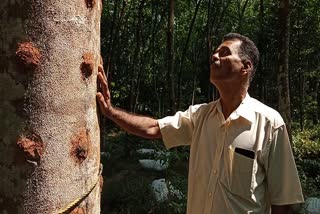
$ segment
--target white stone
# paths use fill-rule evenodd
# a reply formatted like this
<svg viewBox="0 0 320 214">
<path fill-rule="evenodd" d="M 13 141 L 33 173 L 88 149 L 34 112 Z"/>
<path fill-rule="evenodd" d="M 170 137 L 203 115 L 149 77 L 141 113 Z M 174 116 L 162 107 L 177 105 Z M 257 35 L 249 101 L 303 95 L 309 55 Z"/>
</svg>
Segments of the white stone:
<svg viewBox="0 0 320 214">
<path fill-rule="evenodd" d="M 143 168 L 157 170 L 157 171 L 161 171 L 167 169 L 169 164 L 167 164 L 169 163 L 162 160 L 156 160 L 146 159 L 142 159 L 140 160 L 139 161 L 140 165 L 141 164 Z"/>
<path fill-rule="evenodd" d="M 168 196 L 169 191 L 167 185 L 165 181 L 165 179 L 157 179 L 159 180 L 154 180 L 151 185 L 152 190 L 154 193 L 156 200 L 160 202 L 165 200 L 169 197 Z"/>
<path fill-rule="evenodd" d="M 320 198 L 311 197 L 311 198 L 306 199 L 305 204 L 306 209 L 308 214 L 320 214 Z"/>
<path fill-rule="evenodd" d="M 143 154 L 149 154 L 151 155 L 157 152 L 153 149 L 146 149 L 144 148 L 142 149 L 135 150 L 138 152 L 136 153 Z"/>
<path fill-rule="evenodd" d="M 151 187 L 157 201 L 161 202 L 168 199 L 169 189 L 170 191 L 173 196 L 174 195 L 180 199 L 183 197 L 183 193 L 172 186 L 170 181 L 168 182 L 168 186 L 164 178 L 162 179 L 154 180 L 151 185 Z M 168 187 L 169 184 L 169 188 Z"/>
<path fill-rule="evenodd" d="M 172 186 L 170 180 L 169 183 L 169 187 L 171 194 L 175 196 L 180 199 L 182 199 L 183 195 L 183 193 L 179 190 L 173 187 L 173 184 Z"/>
</svg>

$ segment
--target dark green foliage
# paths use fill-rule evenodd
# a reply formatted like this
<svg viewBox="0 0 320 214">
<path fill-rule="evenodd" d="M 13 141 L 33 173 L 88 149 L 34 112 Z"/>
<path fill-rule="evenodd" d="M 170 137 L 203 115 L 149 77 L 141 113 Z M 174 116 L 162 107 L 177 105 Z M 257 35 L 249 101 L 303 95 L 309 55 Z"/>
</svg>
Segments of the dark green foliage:
<svg viewBox="0 0 320 214">
<path fill-rule="evenodd" d="M 293 149 L 295 153 L 295 157 L 299 160 L 308 159 L 318 160 L 320 157 L 320 126 L 315 127 L 315 128 L 303 131 L 298 131 L 294 134 L 293 143 Z"/>
<path fill-rule="evenodd" d="M 320 194 L 320 160 L 319 162 L 320 156 L 320 126 L 316 127 L 316 128 L 297 133 L 293 136 L 293 149 L 295 154 L 297 167 L 298 169 L 304 193 L 307 197 L 318 197 Z"/>
</svg>

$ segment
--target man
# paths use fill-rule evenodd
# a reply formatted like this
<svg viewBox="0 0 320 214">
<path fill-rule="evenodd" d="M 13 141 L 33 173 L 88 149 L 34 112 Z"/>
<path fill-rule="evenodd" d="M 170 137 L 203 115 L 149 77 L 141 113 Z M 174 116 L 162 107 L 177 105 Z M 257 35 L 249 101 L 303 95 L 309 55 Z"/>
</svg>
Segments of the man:
<svg viewBox="0 0 320 214">
<path fill-rule="evenodd" d="M 188 188 L 187 214 L 237 213 L 290 213 L 290 204 L 304 203 L 300 183 L 285 125 L 279 113 L 249 96 L 247 91 L 259 61 L 259 52 L 251 40 L 239 34 L 231 33 L 224 37 L 222 44 L 217 48 L 212 57 L 210 80 L 217 88 L 220 94 L 220 99 L 211 103 L 192 106 L 185 112 L 178 112 L 173 116 L 157 120 L 147 117 L 137 116 L 112 107 L 107 82 L 100 65 L 98 77 L 103 92 L 96 93 L 102 113 L 128 132 L 147 138 L 162 138 L 167 148 L 182 145 L 190 145 L 190 154 Z"/>
</svg>

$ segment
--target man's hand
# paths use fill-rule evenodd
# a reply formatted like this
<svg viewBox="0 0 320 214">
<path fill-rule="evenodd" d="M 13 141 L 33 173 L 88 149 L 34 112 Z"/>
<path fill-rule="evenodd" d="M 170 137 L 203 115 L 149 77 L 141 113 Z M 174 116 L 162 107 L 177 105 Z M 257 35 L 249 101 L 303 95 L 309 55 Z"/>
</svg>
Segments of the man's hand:
<svg viewBox="0 0 320 214">
<path fill-rule="evenodd" d="M 145 138 L 153 139 L 162 138 L 160 128 L 158 124 L 157 120 L 150 117 L 134 115 L 134 114 L 126 112 L 119 108 L 113 108 L 111 101 L 110 92 L 108 88 L 107 78 L 104 73 L 103 67 L 100 65 L 98 68 L 98 82 L 99 92 L 96 94 L 100 108 L 102 114 L 110 119 L 122 128 L 128 132 Z"/>
<path fill-rule="evenodd" d="M 99 65 L 98 68 L 98 82 L 99 92 L 96 94 L 100 108 L 101 111 L 104 116 L 110 117 L 113 108 L 111 103 L 111 99 L 110 92 L 108 86 L 107 79 L 103 69 L 102 65 Z"/>
</svg>

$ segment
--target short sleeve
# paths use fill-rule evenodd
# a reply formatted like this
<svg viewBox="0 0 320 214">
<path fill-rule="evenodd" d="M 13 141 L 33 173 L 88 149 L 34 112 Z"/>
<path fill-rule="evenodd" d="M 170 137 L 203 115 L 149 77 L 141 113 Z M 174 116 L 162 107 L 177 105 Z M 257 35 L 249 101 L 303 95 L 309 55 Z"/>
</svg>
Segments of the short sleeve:
<svg viewBox="0 0 320 214">
<path fill-rule="evenodd" d="M 193 127 L 193 118 L 194 114 L 201 105 L 196 105 L 194 106 L 190 106 L 189 109 L 183 112 L 182 111 L 178 111 L 174 116 L 169 116 L 158 120 L 158 122 L 162 136 L 162 138 L 167 149 L 178 146 L 185 145 L 190 145 L 192 141 Z"/>
<path fill-rule="evenodd" d="M 285 124 L 274 130 L 273 136 L 271 142 L 268 161 L 267 178 L 267 182 L 268 190 L 270 201 L 272 205 L 281 205 L 303 203 L 304 201 L 300 182 L 291 147 Z"/>
</svg>

